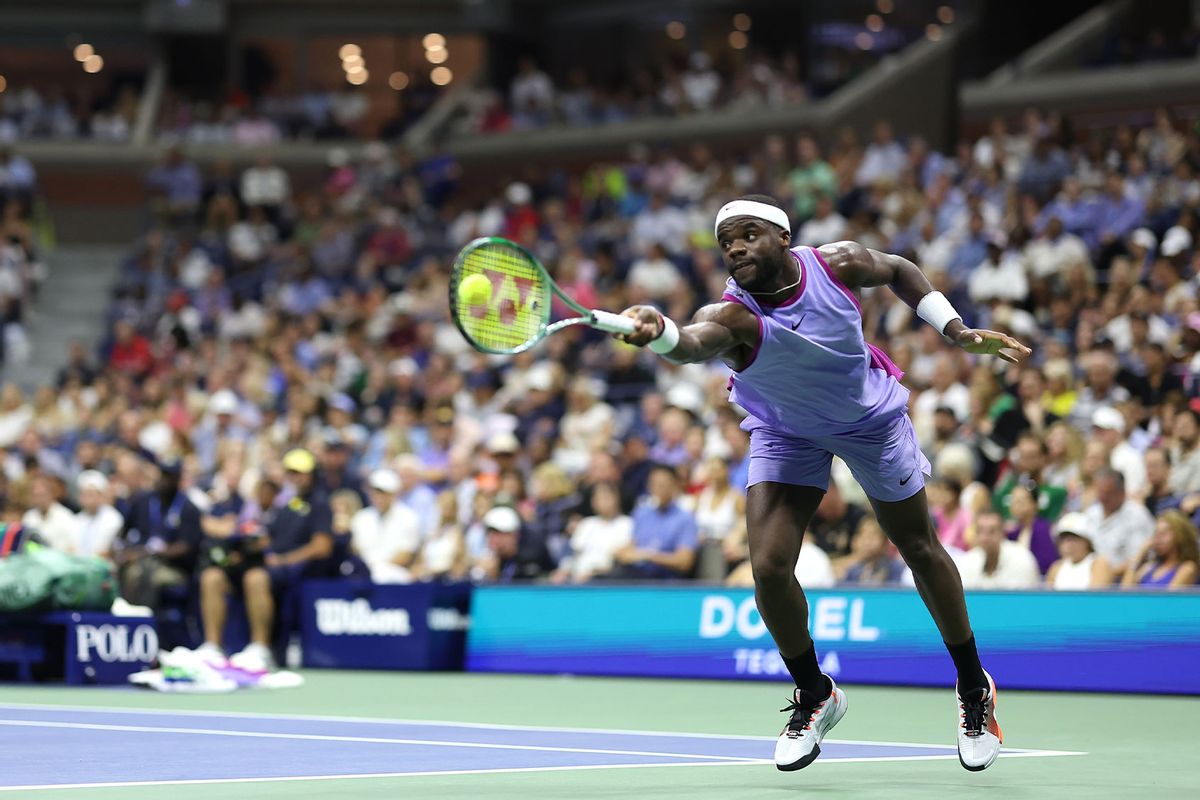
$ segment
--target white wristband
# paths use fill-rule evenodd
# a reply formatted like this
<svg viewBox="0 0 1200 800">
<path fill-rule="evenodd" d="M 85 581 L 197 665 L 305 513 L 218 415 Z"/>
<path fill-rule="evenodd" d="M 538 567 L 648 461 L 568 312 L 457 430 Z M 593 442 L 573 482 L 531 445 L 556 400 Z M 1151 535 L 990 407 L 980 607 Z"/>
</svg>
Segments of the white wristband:
<svg viewBox="0 0 1200 800">
<path fill-rule="evenodd" d="M 925 295 L 919 302 L 916 308 L 918 316 L 937 330 L 940 334 L 944 334 L 945 329 L 950 322 L 956 319 L 961 319 L 961 315 L 957 312 L 943 294 L 938 290 Z"/>
<path fill-rule="evenodd" d="M 663 331 L 658 337 L 650 342 L 649 346 L 652 351 L 661 355 L 665 355 L 674 349 L 678 344 L 680 337 L 679 331 L 676 325 L 670 318 L 660 315 L 663 322 Z"/>
</svg>

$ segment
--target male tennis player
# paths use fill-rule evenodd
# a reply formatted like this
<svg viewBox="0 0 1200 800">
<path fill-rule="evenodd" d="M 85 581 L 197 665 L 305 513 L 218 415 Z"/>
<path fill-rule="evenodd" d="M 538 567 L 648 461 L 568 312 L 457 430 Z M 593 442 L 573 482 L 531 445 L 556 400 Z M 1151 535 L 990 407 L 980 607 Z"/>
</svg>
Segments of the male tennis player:
<svg viewBox="0 0 1200 800">
<path fill-rule="evenodd" d="M 815 247 L 791 247 L 791 220 L 772 198 L 753 194 L 723 205 L 716 216 L 715 233 L 731 277 L 720 301 L 699 309 L 691 324 L 681 328 L 650 306 L 633 306 L 622 313 L 637 321 L 637 330 L 625 337 L 675 362 L 698 362 L 717 357 L 734 370 L 730 397 L 750 414 L 741 425 L 751 435 L 747 521 L 757 606 L 796 684 L 788 723 L 776 744 L 775 759 L 779 770 L 803 769 L 820 754 L 820 741 L 847 711 L 846 696 L 820 668 L 807 626 L 808 604 L 794 573 L 802 537 L 828 485 L 832 456 L 841 456 L 869 496 L 879 522 L 911 568 L 918 589 L 940 631 L 957 669 L 958 747 L 961 764 L 972 772 L 987 768 L 996 759 L 1003 738 L 995 717 L 995 684 L 980 663 L 957 569 L 933 530 L 923 483 L 931 467 L 921 451 L 907 412 L 908 390 L 899 382 L 900 372 L 882 352 L 864 341 L 857 288 L 886 285 L 947 339 L 971 353 L 994 354 L 1014 364 L 1031 350 L 1004 334 L 968 328 L 943 294 L 936 292 L 917 266 L 898 256 L 880 253 L 850 241 Z"/>
</svg>

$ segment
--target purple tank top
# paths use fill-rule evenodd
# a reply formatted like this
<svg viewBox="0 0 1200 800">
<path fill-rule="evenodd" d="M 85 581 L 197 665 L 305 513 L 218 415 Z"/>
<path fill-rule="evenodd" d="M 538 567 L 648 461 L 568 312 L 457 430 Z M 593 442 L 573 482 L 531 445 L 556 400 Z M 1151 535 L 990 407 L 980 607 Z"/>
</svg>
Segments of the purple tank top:
<svg viewBox="0 0 1200 800">
<path fill-rule="evenodd" d="M 796 437 L 835 435 L 878 428 L 906 410 L 909 392 L 899 381 L 903 374 L 882 351 L 865 342 L 862 329 L 861 309 L 857 297 L 835 275 L 815 249 L 803 246 L 791 250 L 801 269 L 800 282 L 791 297 L 778 304 L 761 303 L 729 278 L 723 299 L 744 305 L 759 318 L 760 340 L 749 364 L 730 379 L 730 399 L 750 413 L 740 426 L 749 432 L 761 427 Z"/>
<path fill-rule="evenodd" d="M 1178 570 L 1178 564 L 1157 578 L 1154 577 L 1154 568 L 1147 572 L 1139 581 L 1139 585 L 1150 587 L 1167 587 L 1174 578 Z"/>
</svg>

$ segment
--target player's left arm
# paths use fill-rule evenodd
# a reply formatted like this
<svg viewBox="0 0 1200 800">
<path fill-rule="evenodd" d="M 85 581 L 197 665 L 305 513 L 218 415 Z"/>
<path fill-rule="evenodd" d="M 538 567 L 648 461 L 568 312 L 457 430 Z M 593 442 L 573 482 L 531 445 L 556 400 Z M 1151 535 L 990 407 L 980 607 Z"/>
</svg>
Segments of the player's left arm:
<svg viewBox="0 0 1200 800">
<path fill-rule="evenodd" d="M 930 315 L 937 319 L 950 318 L 940 325 L 931 322 L 943 335 L 968 352 L 997 355 L 1006 362 L 1017 363 L 1032 352 L 1029 348 L 1009 335 L 984 329 L 969 328 L 914 263 L 900 256 L 876 251 L 855 242 L 845 241 L 821 246 L 818 250 L 838 279 L 851 289 L 887 285 L 902 300 L 929 322 Z"/>
</svg>

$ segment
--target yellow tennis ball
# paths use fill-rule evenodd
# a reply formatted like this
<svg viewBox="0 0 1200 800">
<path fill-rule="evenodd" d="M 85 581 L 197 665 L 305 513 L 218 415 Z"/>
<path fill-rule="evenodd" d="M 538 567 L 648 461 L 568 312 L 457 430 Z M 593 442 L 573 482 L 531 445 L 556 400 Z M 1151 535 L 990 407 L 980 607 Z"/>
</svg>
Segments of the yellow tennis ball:
<svg viewBox="0 0 1200 800">
<path fill-rule="evenodd" d="M 470 306 L 481 306 L 486 305 L 490 302 L 492 293 L 491 281 L 483 275 L 475 274 L 464 278 L 458 287 L 458 297 L 466 304 Z"/>
</svg>

